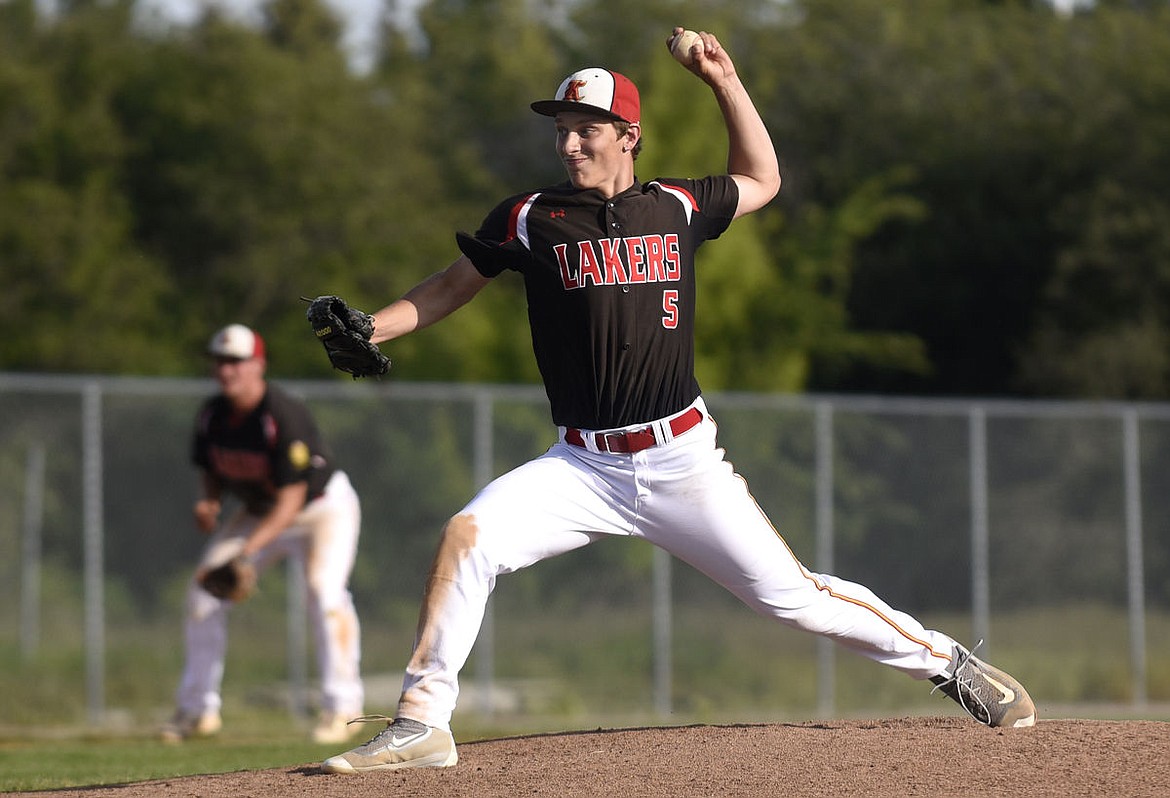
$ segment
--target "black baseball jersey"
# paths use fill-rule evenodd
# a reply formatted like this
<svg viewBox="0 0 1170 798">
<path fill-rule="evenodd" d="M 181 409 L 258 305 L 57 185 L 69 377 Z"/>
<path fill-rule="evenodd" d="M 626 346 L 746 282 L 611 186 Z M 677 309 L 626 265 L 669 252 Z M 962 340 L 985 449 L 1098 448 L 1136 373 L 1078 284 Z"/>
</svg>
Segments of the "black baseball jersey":
<svg viewBox="0 0 1170 798">
<path fill-rule="evenodd" d="M 269 383 L 263 400 L 252 412 L 239 417 L 221 394 L 208 399 L 198 412 L 193 442 L 192 458 L 195 464 L 221 480 L 225 491 L 240 499 L 250 513 L 262 515 L 272 507 L 277 488 L 303 481 L 308 483 L 307 501 L 320 496 L 335 470 L 331 456 L 307 407 L 302 402 Z"/>
<path fill-rule="evenodd" d="M 577 190 L 568 183 L 508 198 L 489 213 L 474 237 L 459 233 L 458 244 L 482 275 L 492 278 L 508 268 L 523 274 L 534 351 L 549 399 L 555 424 L 588 429 L 616 428 L 664 417 L 686 408 L 700 393 L 694 373 L 695 252 L 704 241 L 718 237 L 731 222 L 738 202 L 738 188 L 728 175 L 695 180 L 660 178 L 608 198 L 594 190 Z"/>
</svg>

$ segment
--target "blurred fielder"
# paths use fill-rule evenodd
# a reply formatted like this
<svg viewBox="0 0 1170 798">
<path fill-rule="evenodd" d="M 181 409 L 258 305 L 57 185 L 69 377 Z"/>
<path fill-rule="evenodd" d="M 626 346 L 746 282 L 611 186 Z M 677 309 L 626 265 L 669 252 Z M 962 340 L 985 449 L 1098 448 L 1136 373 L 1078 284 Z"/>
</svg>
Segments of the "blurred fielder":
<svg viewBox="0 0 1170 798">
<path fill-rule="evenodd" d="M 207 348 L 221 392 L 207 400 L 198 413 L 191 457 L 200 471 L 200 497 L 193 506 L 197 528 L 210 537 L 187 593 L 185 632 L 185 664 L 177 694 L 177 710 L 159 734 L 168 743 L 217 733 L 221 727 L 221 687 L 227 643 L 227 620 L 230 607 L 251 595 L 259 571 L 281 558 L 292 557 L 304 569 L 310 619 L 316 646 L 321 683 L 321 713 L 311 738 L 319 743 L 344 743 L 353 731 L 346 721 L 362 711 L 364 697 L 359 668 L 360 630 L 348 583 L 355 559 L 361 516 L 359 499 L 345 473 L 337 468 L 306 405 L 265 380 L 266 356 L 263 338 L 247 327 L 233 323 L 214 334 Z M 222 502 L 229 494 L 242 505 L 220 525 Z"/>
</svg>

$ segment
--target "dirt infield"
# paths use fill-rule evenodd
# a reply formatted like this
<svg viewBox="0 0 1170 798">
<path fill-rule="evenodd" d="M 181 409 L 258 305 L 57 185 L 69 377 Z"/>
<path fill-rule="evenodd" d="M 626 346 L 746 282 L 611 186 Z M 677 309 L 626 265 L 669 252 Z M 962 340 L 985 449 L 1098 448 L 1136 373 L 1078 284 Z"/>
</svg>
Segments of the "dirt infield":
<svg viewBox="0 0 1170 798">
<path fill-rule="evenodd" d="M 866 796 L 870 798 L 913 796 L 1111 796 L 1130 798 L 1170 796 L 1170 723 L 1150 721 L 1047 720 L 1025 730 L 991 730 L 961 718 L 906 718 L 885 720 L 813 722 L 793 724 L 714 725 L 588 731 L 505 738 L 460 744 L 460 764 L 453 769 L 404 771 L 352 776 L 323 774 L 315 763 L 271 770 L 178 778 L 122 785 L 11 794 L 63 798 L 265 798 L 301 795 L 316 798 L 370 798 L 397 795 L 436 798 L 516 798 L 520 796 L 616 796 L 627 798 L 702 796 Z"/>
</svg>

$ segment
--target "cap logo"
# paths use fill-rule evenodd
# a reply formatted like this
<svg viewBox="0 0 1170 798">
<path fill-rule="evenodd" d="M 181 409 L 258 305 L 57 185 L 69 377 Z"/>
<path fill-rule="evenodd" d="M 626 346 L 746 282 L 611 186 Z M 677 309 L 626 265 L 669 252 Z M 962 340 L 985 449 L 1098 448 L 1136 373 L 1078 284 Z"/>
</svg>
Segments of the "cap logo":
<svg viewBox="0 0 1170 798">
<path fill-rule="evenodd" d="M 574 102 L 582 102 L 583 98 L 580 94 L 588 81 L 577 79 L 568 81 L 563 100 Z"/>
</svg>

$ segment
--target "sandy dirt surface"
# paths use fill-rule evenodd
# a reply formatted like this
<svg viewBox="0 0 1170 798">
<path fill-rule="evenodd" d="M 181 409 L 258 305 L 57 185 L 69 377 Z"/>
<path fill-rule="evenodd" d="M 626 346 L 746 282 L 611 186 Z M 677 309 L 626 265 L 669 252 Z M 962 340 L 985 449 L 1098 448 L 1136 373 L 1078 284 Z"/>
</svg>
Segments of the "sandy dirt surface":
<svg viewBox="0 0 1170 798">
<path fill-rule="evenodd" d="M 1170 722 L 1139 721 L 1043 720 L 1029 730 L 992 730 L 962 718 L 949 717 L 596 730 L 503 738 L 459 744 L 460 763 L 451 769 L 397 771 L 351 776 L 326 774 L 314 763 L 272 769 L 10 795 L 73 798 L 254 798 L 305 796 L 316 798 L 383 798 L 387 796 L 510 798 L 526 796 L 618 796 L 625 798 L 700 796 L 861 796 L 876 798 L 912 796 L 1113 796 L 1131 798 L 1170 796 Z"/>
</svg>

